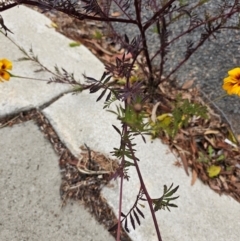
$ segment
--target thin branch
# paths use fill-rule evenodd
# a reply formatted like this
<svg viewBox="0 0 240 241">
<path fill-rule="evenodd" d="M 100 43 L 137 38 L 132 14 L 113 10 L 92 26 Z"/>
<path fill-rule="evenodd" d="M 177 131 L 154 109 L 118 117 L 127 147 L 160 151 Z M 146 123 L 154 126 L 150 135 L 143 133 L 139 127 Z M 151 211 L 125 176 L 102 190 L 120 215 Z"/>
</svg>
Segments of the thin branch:
<svg viewBox="0 0 240 241">
<path fill-rule="evenodd" d="M 62 9 L 57 7 L 50 3 L 48 4 L 41 2 L 37 2 L 33 0 L 16 0 L 16 2 L 9 5 L 5 6 L 2 8 L 1 8 L 0 12 L 22 4 L 23 4 L 40 7 L 38 6 L 40 6 L 44 7 L 48 9 L 54 9 L 58 11 L 62 12 L 70 16 L 80 20 L 84 20 L 84 19 L 97 21 L 101 22 L 117 22 L 126 23 L 137 24 L 137 21 L 135 20 L 119 18 L 109 17 L 108 16 L 104 17 L 100 17 L 92 16 L 76 12 L 74 13 L 69 12 L 69 10 L 67 9 Z"/>
<path fill-rule="evenodd" d="M 219 19 L 225 18 L 229 18 L 234 14 L 238 12 L 239 12 L 239 10 L 235 10 L 235 11 L 221 15 L 212 18 L 207 21 L 205 21 L 196 25 L 189 29 L 188 29 L 177 36 L 168 42 L 168 46 L 169 45 L 180 38 L 186 34 L 191 32 L 197 28 L 203 25 L 205 25 L 209 22 L 213 22 Z M 158 55 L 162 50 L 163 47 L 161 45 L 161 47 L 154 55 L 151 59 L 152 62 Z"/>
<path fill-rule="evenodd" d="M 167 75 L 165 79 L 167 79 L 181 67 L 191 56 L 200 46 L 202 46 L 205 41 L 210 38 L 210 36 L 214 34 L 214 32 L 218 31 L 221 25 L 221 22 L 215 29 L 214 27 L 214 31 L 210 32 L 212 33 L 209 33 L 207 37 L 203 38 L 202 39 L 194 49 L 193 47 L 191 53 L 186 56 L 171 72 Z M 158 82 L 159 82 L 158 85 L 161 81 L 161 78 Z"/>
<path fill-rule="evenodd" d="M 143 26 L 141 20 L 141 8 L 139 6 L 139 2 L 138 0 L 134 0 L 135 11 L 137 16 L 137 25 L 139 29 L 141 35 L 143 47 L 144 52 L 146 60 L 150 75 L 149 82 L 150 85 L 152 85 L 154 80 L 153 75 L 152 65 L 151 63 L 146 40 L 145 31 L 146 31 Z"/>
<path fill-rule="evenodd" d="M 175 0 L 171 0 L 165 5 L 150 18 L 144 25 L 143 30 L 145 31 L 151 26 L 153 22 L 155 22 L 157 18 L 159 18 L 161 14 L 163 14 L 166 9 L 170 7 L 173 2 L 175 2 Z"/>
<path fill-rule="evenodd" d="M 130 141 L 128 140 L 127 139 L 128 146 L 129 144 L 129 149 L 133 158 L 137 173 L 140 181 L 141 187 L 147 199 L 153 220 L 157 235 L 159 241 L 163 241 L 162 240 L 158 224 L 155 213 L 153 208 L 152 201 L 152 200 L 149 194 L 148 193 L 147 189 L 143 180 L 140 169 L 138 165 L 138 161 L 136 159 L 134 152 L 132 148 L 132 145 Z"/>
</svg>

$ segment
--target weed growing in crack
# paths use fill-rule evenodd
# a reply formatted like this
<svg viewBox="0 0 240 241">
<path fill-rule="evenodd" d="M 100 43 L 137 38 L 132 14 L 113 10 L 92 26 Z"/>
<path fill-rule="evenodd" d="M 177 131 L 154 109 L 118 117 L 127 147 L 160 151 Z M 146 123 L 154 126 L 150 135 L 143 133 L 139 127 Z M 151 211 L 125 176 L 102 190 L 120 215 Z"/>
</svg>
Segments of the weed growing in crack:
<svg viewBox="0 0 240 241">
<path fill-rule="evenodd" d="M 120 179 L 120 189 L 118 223 L 110 228 L 110 232 L 116 230 L 116 240 L 120 241 L 120 233 L 122 225 L 128 232 L 130 223 L 134 230 L 137 225 L 141 225 L 141 218 L 145 218 L 139 201 L 148 203 L 154 223 L 158 240 L 162 240 L 161 235 L 155 214 L 156 211 L 178 207 L 172 202 L 179 197 L 174 195 L 178 191 L 178 187 L 164 185 L 163 195 L 158 198 L 152 198 L 149 194 L 139 167 L 134 142 L 134 137 L 140 135 L 145 142 L 145 135 L 158 135 L 162 130 L 166 135 L 174 136 L 182 126 L 186 126 L 191 118 L 199 116 L 205 119 L 207 110 L 199 104 L 192 104 L 186 99 L 177 98 L 170 112 L 166 111 L 148 121 L 149 114 L 146 107 L 149 104 L 164 103 L 166 99 L 159 86 L 166 82 L 171 84 L 171 77 L 206 41 L 217 37 L 218 32 L 227 29 L 239 29 L 239 25 L 230 25 L 228 20 L 235 16 L 240 10 L 239 1 L 223 1 L 217 7 L 216 14 L 210 14 L 204 6 L 209 0 L 194 1 L 194 3 L 188 3 L 189 1 L 164 0 L 160 1 L 154 0 L 82 0 L 78 1 L 66 0 L 41 0 L 37 1 L 31 0 L 6 0 L 0 4 L 0 12 L 21 4 L 26 4 L 39 7 L 43 12 L 56 10 L 64 13 L 71 17 L 81 20 L 91 20 L 104 22 L 112 40 L 121 44 L 126 52 L 120 57 L 116 57 L 115 62 L 104 65 L 106 70 L 99 80 L 85 75 L 86 83 L 82 84 L 75 80 L 74 75 L 69 73 L 64 69 L 55 68 L 55 72 L 49 82 L 69 84 L 73 86 L 77 92 L 88 89 L 91 93 L 102 91 L 96 101 L 106 98 L 104 108 L 108 109 L 110 105 L 116 101 L 120 101 L 115 111 L 110 110 L 121 123 L 121 129 L 113 126 L 120 138 L 120 146 L 113 149 L 112 154 L 119 159 L 119 167 L 112 177 Z M 129 179 L 128 168 L 135 168 L 139 178 L 140 186 L 136 201 L 128 213 L 122 213 L 123 181 Z M 173 66 L 168 61 L 168 56 L 172 47 L 181 38 L 187 36 L 196 29 L 200 29 L 201 33 L 197 40 L 187 39 L 183 58 L 177 65 Z M 134 36 L 127 34 L 120 35 L 115 29 L 115 23 L 137 28 L 138 34 Z M 154 53 L 150 53 L 150 44 L 148 40 L 148 29 L 153 29 L 159 42 L 159 47 Z M 186 24 L 177 35 L 171 35 L 171 26 L 183 18 L 187 18 Z M 31 60 L 40 65 L 40 70 L 48 71 L 33 53 L 31 49 L 29 55 L 25 50 L 21 49 L 25 56 L 23 60 Z M 121 14 L 117 16 L 112 16 L 109 11 L 112 3 Z M 136 64 L 140 70 L 139 76 L 135 77 L 136 81 L 131 81 Z M 202 15 L 197 15 L 194 11 L 202 7 Z M 123 86 L 118 84 L 118 79 L 124 79 Z M 9 31 L 2 21 L 2 27 L 5 31 Z M 227 91 L 231 91 L 230 87 L 226 87 Z M 158 105 L 154 111 L 157 112 Z"/>
</svg>

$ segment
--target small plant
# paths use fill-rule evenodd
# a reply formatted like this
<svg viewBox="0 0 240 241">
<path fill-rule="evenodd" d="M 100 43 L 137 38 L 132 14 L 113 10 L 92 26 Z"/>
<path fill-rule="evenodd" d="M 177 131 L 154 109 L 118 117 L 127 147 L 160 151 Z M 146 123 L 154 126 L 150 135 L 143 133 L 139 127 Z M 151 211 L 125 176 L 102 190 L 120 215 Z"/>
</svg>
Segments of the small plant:
<svg viewBox="0 0 240 241">
<path fill-rule="evenodd" d="M 93 38 L 97 40 L 101 40 L 103 36 L 103 34 L 99 31 L 96 30 L 93 35 Z"/>
<path fill-rule="evenodd" d="M 186 127 L 189 125 L 190 119 L 194 117 L 194 116 L 199 117 L 206 119 L 207 119 L 207 107 L 202 105 L 198 103 L 193 103 L 188 100 L 189 99 L 183 99 L 179 94 L 174 102 L 172 102 L 173 107 L 172 108 L 171 113 L 165 113 L 158 116 L 157 117 L 155 123 L 150 122 L 153 130 L 152 135 L 153 133 L 153 137 L 159 136 L 158 135 L 159 131 L 163 131 L 172 138 L 177 134 L 179 129 Z"/>
<path fill-rule="evenodd" d="M 172 203 L 178 196 L 172 197 L 179 188 L 164 185 L 163 195 L 157 198 L 152 198 L 149 194 L 141 173 L 138 163 L 140 161 L 137 157 L 133 138 L 139 134 L 145 142 L 144 135 L 156 133 L 162 130 L 172 137 L 177 134 L 179 129 L 188 125 L 190 119 L 197 115 L 206 119 L 206 108 L 196 103 L 192 103 L 188 100 L 177 97 L 171 113 L 162 113 L 153 124 L 146 120 L 148 116 L 145 106 L 157 100 L 164 100 L 164 96 L 159 87 L 161 83 L 169 81 L 172 75 L 209 39 L 216 38 L 219 31 L 228 28 L 240 29 L 238 25 L 234 26 L 228 25 L 228 19 L 239 12 L 240 7 L 238 1 L 231 2 L 223 1 L 219 5 L 215 15 L 211 15 L 206 8 L 201 16 L 196 15 L 194 10 L 203 6 L 208 0 L 195 1 L 189 5 L 187 1 L 166 0 L 162 1 L 152 0 L 113 0 L 107 1 L 87 0 L 73 1 L 69 0 L 49 1 L 41 0 L 37 1 L 31 0 L 7 0 L 0 4 L 0 12 L 21 4 L 26 4 L 40 7 L 44 11 L 57 10 L 79 20 L 92 20 L 104 22 L 113 39 L 121 44 L 125 51 L 122 57 L 117 57 L 114 63 L 105 64 L 106 70 L 100 79 L 84 76 L 87 81 L 86 85 L 81 85 L 74 79 L 74 75 L 68 73 L 64 69 L 60 71 L 57 67 L 50 82 L 66 83 L 81 91 L 89 89 L 90 93 L 101 91 L 97 101 L 105 97 L 104 108 L 108 109 L 109 106 L 117 100 L 120 101 L 115 111 L 110 110 L 121 123 L 121 129 L 112 126 L 121 139 L 119 146 L 114 148 L 113 155 L 119 159 L 119 167 L 113 176 L 120 179 L 120 189 L 118 223 L 109 230 L 117 230 L 116 241 L 120 240 L 121 223 L 127 232 L 129 221 L 134 229 L 141 223 L 140 218 L 144 218 L 144 214 L 140 209 L 140 201 L 148 203 L 156 231 L 158 240 L 162 240 L 160 231 L 156 219 L 155 212 L 162 209 L 169 209 L 178 205 Z M 127 214 L 122 213 L 123 180 L 128 178 L 128 168 L 134 168 L 139 178 L 140 187 L 137 199 Z M 171 47 L 180 38 L 190 33 L 199 28 L 202 32 L 197 40 L 187 40 L 183 59 L 169 70 L 166 68 L 168 61 L 167 57 Z M 230 94 L 240 94 L 237 84 L 239 79 L 239 69 L 229 72 L 230 77 L 225 80 L 224 87 Z M 123 23 L 128 26 L 133 25 L 138 29 L 138 36 L 119 35 L 115 30 L 113 23 Z M 147 36 L 147 32 L 151 27 L 154 31 L 159 42 L 159 47 L 154 54 L 150 54 Z M 181 33 L 172 37 L 169 30 L 171 25 L 182 18 L 187 18 L 188 22 Z M 41 70 L 48 71 L 33 54 L 32 50 L 30 54 L 22 50 L 26 57 L 39 64 Z M 141 80 L 132 81 L 135 64 L 139 67 L 142 76 Z M 118 16 L 110 16 L 110 3 L 114 3 L 122 14 Z M 209 169 L 209 176 L 216 176 L 216 167 L 213 172 Z M 123 86 L 117 84 L 117 79 L 124 79 Z M 9 31 L 2 21 L 1 25 L 4 29 Z M 147 17 L 143 17 L 143 11 L 147 11 Z M 200 155 L 199 161 L 206 161 Z M 127 53 L 131 55 L 130 59 L 126 57 Z M 100 38 L 100 34 L 96 34 L 96 38 Z"/>
</svg>

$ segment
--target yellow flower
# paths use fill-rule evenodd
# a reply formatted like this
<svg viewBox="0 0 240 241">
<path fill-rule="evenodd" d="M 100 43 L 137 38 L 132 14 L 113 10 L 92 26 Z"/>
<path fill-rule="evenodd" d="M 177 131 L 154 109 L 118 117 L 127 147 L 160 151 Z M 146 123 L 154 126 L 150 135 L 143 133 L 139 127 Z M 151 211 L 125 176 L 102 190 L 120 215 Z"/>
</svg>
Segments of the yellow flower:
<svg viewBox="0 0 240 241">
<path fill-rule="evenodd" d="M 6 59 L 1 59 L 0 62 L 0 82 L 4 82 L 2 81 L 4 80 L 8 81 L 10 78 L 11 77 L 8 71 L 6 70 L 12 70 L 12 62 Z"/>
<path fill-rule="evenodd" d="M 236 68 L 235 68 L 227 72 L 229 76 L 224 79 L 224 82 L 222 88 L 227 91 L 227 94 L 230 95 L 235 94 L 240 96 L 240 67 Z"/>
</svg>

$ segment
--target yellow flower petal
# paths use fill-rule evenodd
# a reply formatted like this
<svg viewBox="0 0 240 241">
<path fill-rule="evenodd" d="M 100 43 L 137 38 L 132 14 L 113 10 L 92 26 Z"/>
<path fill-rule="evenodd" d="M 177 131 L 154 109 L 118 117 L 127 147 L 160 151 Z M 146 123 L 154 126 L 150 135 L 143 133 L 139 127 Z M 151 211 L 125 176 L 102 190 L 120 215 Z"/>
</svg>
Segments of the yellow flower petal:
<svg viewBox="0 0 240 241">
<path fill-rule="evenodd" d="M 6 59 L 1 59 L 0 62 L 0 69 L 3 70 L 12 70 L 12 62 Z"/>
<path fill-rule="evenodd" d="M 228 72 L 229 76 L 232 76 L 238 79 L 240 76 L 240 68 L 235 68 L 229 71 Z"/>
<path fill-rule="evenodd" d="M 10 74 L 6 71 L 0 71 L 0 78 L 5 79 L 3 80 L 9 81 L 10 77 Z"/>
<path fill-rule="evenodd" d="M 229 71 L 228 72 L 229 76 L 225 78 L 224 79 L 222 88 L 226 91 L 228 95 L 230 95 L 235 94 L 240 96 L 240 68 L 235 68 Z"/>
</svg>

